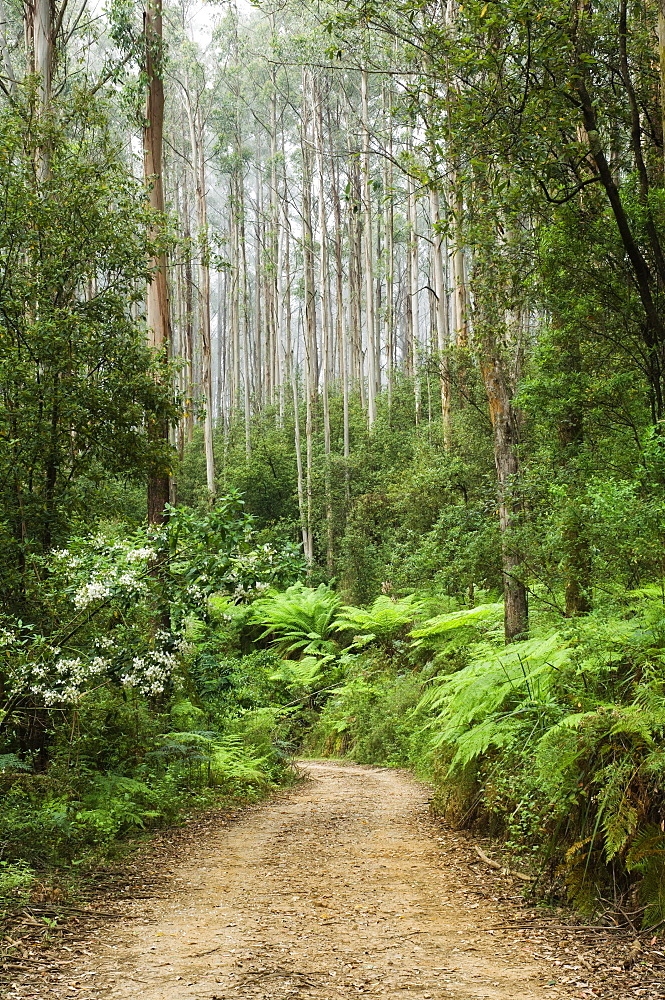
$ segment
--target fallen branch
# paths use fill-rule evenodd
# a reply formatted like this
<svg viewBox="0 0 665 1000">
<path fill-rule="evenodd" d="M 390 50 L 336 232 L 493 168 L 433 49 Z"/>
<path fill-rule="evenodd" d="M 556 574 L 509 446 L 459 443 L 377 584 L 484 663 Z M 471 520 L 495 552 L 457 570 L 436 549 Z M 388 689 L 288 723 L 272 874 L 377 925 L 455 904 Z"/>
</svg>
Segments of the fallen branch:
<svg viewBox="0 0 665 1000">
<path fill-rule="evenodd" d="M 29 915 L 49 913 L 59 916 L 66 916 L 72 914 L 95 918 L 101 918 L 128 919 L 124 914 L 114 913 L 107 911 L 94 910 L 60 904 L 47 905 L 35 904 L 31 904 L 21 912 Z"/>
<path fill-rule="evenodd" d="M 526 881 L 536 881 L 536 877 L 504 867 L 500 864 L 487 856 L 483 850 L 478 845 L 474 845 L 474 849 L 478 855 L 486 864 L 494 869 L 499 871 L 504 874 Z"/>
<path fill-rule="evenodd" d="M 186 957 L 191 959 L 192 958 L 203 957 L 215 953 L 221 949 L 222 945 L 217 946 L 204 952 L 195 953 Z"/>
<path fill-rule="evenodd" d="M 542 922 L 537 923 L 530 921 L 528 923 L 524 922 L 510 922 L 491 925 L 493 929 L 507 929 L 516 930 L 520 929 L 537 930 L 552 930 L 569 931 L 577 933 L 590 932 L 620 932 L 626 935 L 633 934 L 627 926 L 587 925 L 578 925 Z M 645 931 L 640 931 L 641 934 L 647 933 L 649 929 Z"/>
</svg>

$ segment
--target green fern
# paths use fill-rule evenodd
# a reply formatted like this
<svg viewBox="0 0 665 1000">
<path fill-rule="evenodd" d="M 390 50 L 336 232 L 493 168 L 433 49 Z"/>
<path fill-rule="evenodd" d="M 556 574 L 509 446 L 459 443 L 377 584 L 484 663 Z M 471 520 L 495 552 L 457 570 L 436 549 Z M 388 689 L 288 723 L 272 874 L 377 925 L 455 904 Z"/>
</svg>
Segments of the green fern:
<svg viewBox="0 0 665 1000">
<path fill-rule="evenodd" d="M 333 684 L 341 678 L 341 669 L 334 670 L 335 659 L 332 655 L 322 656 L 306 655 L 300 661 L 284 660 L 270 677 L 271 681 L 281 684 L 294 696 L 310 694 L 322 688 Z"/>
<path fill-rule="evenodd" d="M 0 754 L 0 773 L 7 772 L 29 772 L 32 770 L 31 766 L 15 754 L 13 753 L 7 753 L 5 754 Z"/>
<path fill-rule="evenodd" d="M 600 860 L 594 850 L 592 835 L 575 842 L 566 852 L 564 863 L 560 866 L 558 874 L 563 877 L 566 886 L 568 898 L 582 913 L 591 914 L 597 908 L 599 891 L 595 873 L 600 867 Z"/>
<path fill-rule="evenodd" d="M 503 602 L 478 606 L 473 608 L 440 615 L 430 619 L 409 633 L 414 649 L 435 647 L 442 637 L 447 638 L 452 631 L 463 629 L 476 629 L 480 627 L 488 628 L 498 625 L 503 619 Z"/>
<path fill-rule="evenodd" d="M 607 770 L 607 777 L 603 788 L 597 799 L 597 813 L 603 837 L 606 860 L 610 861 L 626 848 L 631 838 L 636 833 L 639 817 L 639 810 L 633 799 L 631 784 L 636 772 L 630 758 Z"/>
<path fill-rule="evenodd" d="M 638 872 L 641 876 L 638 892 L 641 904 L 646 907 L 643 917 L 643 926 L 647 927 L 659 923 L 665 919 L 665 834 L 660 826 L 652 823 L 642 827 L 633 839 L 626 855 L 626 866 L 629 872 Z"/>
<path fill-rule="evenodd" d="M 516 716 L 512 715 L 502 719 L 492 716 L 458 736 L 455 743 L 456 749 L 450 763 L 450 770 L 459 770 L 486 753 L 490 748 L 499 749 L 507 747 L 515 741 L 524 727 L 524 720 Z"/>
<path fill-rule="evenodd" d="M 417 600 L 413 594 L 398 600 L 393 599 L 386 595 L 379 595 L 369 610 L 347 605 L 343 607 L 332 629 L 337 632 L 352 631 L 354 635 L 352 646 L 362 648 L 372 643 L 376 643 L 385 647 L 390 646 L 423 610 L 423 603 Z"/>
<path fill-rule="evenodd" d="M 564 639 L 557 632 L 546 637 L 529 640 L 496 649 L 487 646 L 479 647 L 477 653 L 466 667 L 451 676 L 437 679 L 424 696 L 420 707 L 440 712 L 440 720 L 451 733 L 461 731 L 501 709 L 511 696 L 535 702 L 547 697 L 557 672 L 569 663 L 570 651 Z"/>
<path fill-rule="evenodd" d="M 271 638 L 281 654 L 314 655 L 336 654 L 338 647 L 331 638 L 332 626 L 340 604 L 338 596 L 322 583 L 317 589 L 308 588 L 299 583 L 282 592 L 273 592 L 268 596 L 253 603 L 250 620 L 264 627 L 261 638 Z"/>
</svg>

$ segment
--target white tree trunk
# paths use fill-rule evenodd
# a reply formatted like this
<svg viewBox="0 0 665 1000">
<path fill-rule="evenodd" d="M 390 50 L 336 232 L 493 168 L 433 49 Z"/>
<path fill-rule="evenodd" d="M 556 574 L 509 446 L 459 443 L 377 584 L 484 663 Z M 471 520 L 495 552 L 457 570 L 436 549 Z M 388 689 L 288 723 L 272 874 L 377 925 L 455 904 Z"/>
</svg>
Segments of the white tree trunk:
<svg viewBox="0 0 665 1000">
<path fill-rule="evenodd" d="M 374 265 L 370 172 L 369 127 L 368 92 L 368 77 L 367 70 L 363 68 L 361 75 L 362 141 L 362 184 L 364 268 L 365 290 L 366 347 L 368 426 L 371 431 L 376 419 L 377 376 L 376 353 L 376 333 L 374 275 Z"/>
</svg>

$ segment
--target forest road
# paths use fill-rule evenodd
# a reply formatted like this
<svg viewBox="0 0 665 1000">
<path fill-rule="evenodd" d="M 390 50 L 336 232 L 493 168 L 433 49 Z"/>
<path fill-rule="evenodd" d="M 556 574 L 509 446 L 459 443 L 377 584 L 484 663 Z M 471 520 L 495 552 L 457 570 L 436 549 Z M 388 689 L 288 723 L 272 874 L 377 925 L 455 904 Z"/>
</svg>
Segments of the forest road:
<svg viewBox="0 0 665 1000">
<path fill-rule="evenodd" d="M 428 817 L 428 790 L 403 772 L 331 762 L 303 763 L 310 780 L 248 812 L 231 828 L 215 831 L 175 865 L 177 891 L 163 899 L 127 903 L 128 921 L 115 925 L 82 956 L 63 996 L 102 1000 L 285 1000 L 289 998 L 393 998 L 397 1000 L 539 1000 L 574 996 L 569 990 L 564 993 L 551 981 L 551 971 L 529 955 L 526 943 L 495 927 L 507 913 L 499 900 L 483 898 L 483 870 L 469 863 L 469 855 L 453 849 L 455 837 Z"/>
</svg>

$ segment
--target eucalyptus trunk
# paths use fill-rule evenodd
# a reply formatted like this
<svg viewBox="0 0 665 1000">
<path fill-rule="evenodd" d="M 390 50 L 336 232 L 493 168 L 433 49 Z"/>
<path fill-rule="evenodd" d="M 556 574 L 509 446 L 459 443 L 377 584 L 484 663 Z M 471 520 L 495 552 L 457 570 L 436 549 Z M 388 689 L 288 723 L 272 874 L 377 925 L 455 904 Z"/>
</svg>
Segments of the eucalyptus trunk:
<svg viewBox="0 0 665 1000">
<path fill-rule="evenodd" d="M 155 0 L 145 12 L 145 65 L 147 85 L 147 102 L 143 134 L 144 174 L 148 188 L 149 206 L 156 219 L 156 228 L 160 225 L 164 209 L 164 197 L 162 171 L 164 107 L 164 90 L 162 76 L 162 0 Z M 150 262 L 151 278 L 147 290 L 147 323 L 149 343 L 166 362 L 171 342 L 170 317 L 167 282 L 167 256 L 163 251 L 156 254 Z M 164 523 L 166 517 L 165 508 L 170 498 L 170 475 L 160 468 L 150 475 L 148 483 L 148 521 L 152 524 Z M 168 441 L 170 427 L 164 422 L 156 422 L 148 430 L 153 438 Z"/>
<path fill-rule="evenodd" d="M 369 136 L 368 80 L 367 71 L 364 67 L 361 73 L 362 143 L 362 198 L 363 232 L 363 258 L 365 286 L 365 308 L 367 391 L 367 401 L 368 425 L 370 432 L 376 420 L 377 404 L 376 323 L 375 310 L 373 234 L 372 217 Z"/>
<path fill-rule="evenodd" d="M 213 402 L 212 379 L 211 324 L 210 304 L 211 294 L 209 260 L 209 246 L 207 210 L 204 135 L 200 107 L 193 108 L 188 82 L 186 78 L 185 100 L 190 136 L 191 157 L 195 183 L 196 209 L 198 235 L 199 275 L 199 303 L 198 314 L 201 326 L 201 380 L 205 407 L 204 424 L 204 447 L 206 467 L 206 480 L 209 497 L 213 499 L 216 491 L 213 440 Z"/>
</svg>

